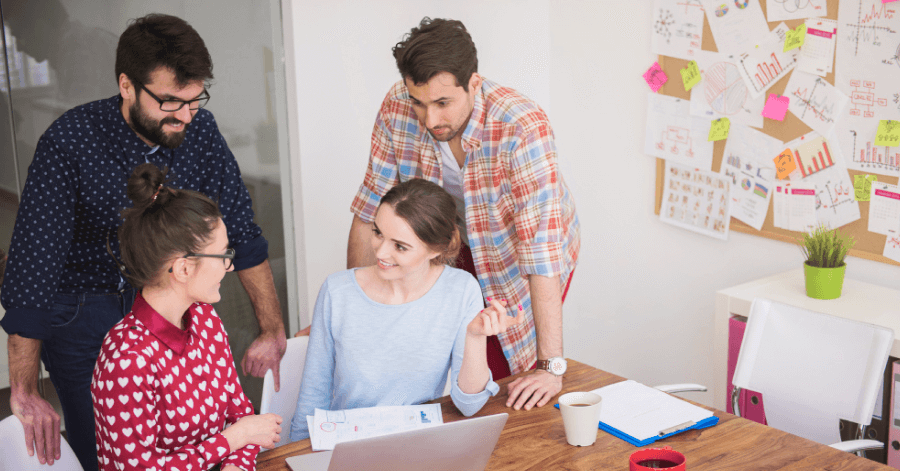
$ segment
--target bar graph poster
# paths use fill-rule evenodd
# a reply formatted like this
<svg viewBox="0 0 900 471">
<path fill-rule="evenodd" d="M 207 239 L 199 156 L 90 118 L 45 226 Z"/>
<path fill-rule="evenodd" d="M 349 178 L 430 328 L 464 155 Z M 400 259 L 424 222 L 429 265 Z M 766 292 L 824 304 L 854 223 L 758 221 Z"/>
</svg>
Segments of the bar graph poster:
<svg viewBox="0 0 900 471">
<path fill-rule="evenodd" d="M 816 221 L 834 229 L 860 219 L 859 203 L 855 200 L 852 181 L 840 149 L 832 145 L 833 139 L 829 140 L 813 131 L 785 144 L 785 146 L 793 150 L 799 168 L 792 174 L 792 178 L 799 178 L 803 181 L 813 183 L 816 189 Z"/>
<path fill-rule="evenodd" d="M 785 35 L 788 28 L 783 22 L 770 33 L 765 42 L 757 47 L 752 47 L 746 52 L 739 55 L 738 59 L 739 71 L 753 97 L 759 97 L 772 85 L 786 75 L 797 64 L 799 49 L 794 49 L 783 53 L 783 44 Z"/>
<path fill-rule="evenodd" d="M 834 159 L 829 148 L 828 142 L 822 136 L 798 146 L 795 152 L 795 158 L 802 177 L 806 177 L 830 167 L 834 166 Z"/>
</svg>

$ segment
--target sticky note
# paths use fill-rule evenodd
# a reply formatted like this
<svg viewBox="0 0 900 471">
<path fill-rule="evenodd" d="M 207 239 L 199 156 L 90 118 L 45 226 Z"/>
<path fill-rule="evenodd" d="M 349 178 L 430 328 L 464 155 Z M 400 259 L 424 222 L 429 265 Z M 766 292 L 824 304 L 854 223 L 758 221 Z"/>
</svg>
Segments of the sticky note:
<svg viewBox="0 0 900 471">
<path fill-rule="evenodd" d="M 898 1 L 899 0 L 882 0 L 882 2 L 883 4 L 890 3 Z"/>
<path fill-rule="evenodd" d="M 874 143 L 875 146 L 882 146 L 895 147 L 900 146 L 900 121 L 894 120 L 881 120 L 877 131 Z"/>
<path fill-rule="evenodd" d="M 783 181 L 792 172 L 797 168 L 793 153 L 790 149 L 786 149 L 773 159 L 776 167 L 776 178 Z"/>
<path fill-rule="evenodd" d="M 667 81 L 668 77 L 656 61 L 643 75 L 643 77 L 653 92 L 657 92 Z"/>
<path fill-rule="evenodd" d="M 854 175 L 854 183 L 855 199 L 858 201 L 870 201 L 871 186 L 873 182 L 877 181 L 877 175 Z"/>
<path fill-rule="evenodd" d="M 708 141 L 717 141 L 726 139 L 728 136 L 730 128 L 730 122 L 728 118 L 719 118 L 711 121 L 711 125 L 708 137 Z"/>
<path fill-rule="evenodd" d="M 690 90 L 700 81 L 701 77 L 699 68 L 696 61 L 691 60 L 687 67 L 680 69 L 684 85 L 686 91 Z"/>
<path fill-rule="evenodd" d="M 775 94 L 769 94 L 762 113 L 763 117 L 779 121 L 783 121 L 789 106 L 790 100 L 788 96 L 783 96 Z"/>
<path fill-rule="evenodd" d="M 788 30 L 786 33 L 783 51 L 784 52 L 801 47 L 804 43 L 807 29 L 805 23 L 792 30 Z"/>
</svg>

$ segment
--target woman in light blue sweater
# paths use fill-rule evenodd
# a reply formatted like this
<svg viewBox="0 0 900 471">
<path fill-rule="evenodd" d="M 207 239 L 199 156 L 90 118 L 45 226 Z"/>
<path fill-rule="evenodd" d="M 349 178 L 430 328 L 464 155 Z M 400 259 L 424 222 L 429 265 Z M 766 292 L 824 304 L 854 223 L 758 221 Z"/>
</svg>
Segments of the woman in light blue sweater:
<svg viewBox="0 0 900 471">
<path fill-rule="evenodd" d="M 485 310 L 479 285 L 469 273 L 445 265 L 456 259 L 460 244 L 454 199 L 442 187 L 424 180 L 414 179 L 395 186 L 382 199 L 374 221 L 371 243 L 377 260 L 376 265 L 339 272 L 328 277 L 320 290 L 315 308 L 305 366 L 297 408 L 291 424 L 291 441 L 309 438 L 306 416 L 313 415 L 315 408 L 332 410 L 378 406 L 419 404 L 441 396 L 447 379 L 447 370 L 451 371 L 451 399 L 466 417 L 475 414 L 499 388 L 493 381 L 486 359 L 486 338 L 524 321 L 524 314 L 520 306 L 516 317 L 508 316 L 505 300 L 489 300 L 490 304 Z"/>
</svg>

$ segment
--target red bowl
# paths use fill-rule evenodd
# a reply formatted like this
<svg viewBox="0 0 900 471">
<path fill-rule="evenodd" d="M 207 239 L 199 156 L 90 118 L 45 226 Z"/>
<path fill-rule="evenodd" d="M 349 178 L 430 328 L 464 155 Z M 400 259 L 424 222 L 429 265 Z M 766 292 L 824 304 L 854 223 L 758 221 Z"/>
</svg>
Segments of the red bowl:
<svg viewBox="0 0 900 471">
<path fill-rule="evenodd" d="M 686 470 L 686 461 L 684 455 L 668 446 L 661 448 L 651 448 L 637 451 L 632 454 L 629 459 L 629 467 L 630 471 L 651 471 L 657 469 L 663 469 L 671 471 L 682 471 Z"/>
</svg>

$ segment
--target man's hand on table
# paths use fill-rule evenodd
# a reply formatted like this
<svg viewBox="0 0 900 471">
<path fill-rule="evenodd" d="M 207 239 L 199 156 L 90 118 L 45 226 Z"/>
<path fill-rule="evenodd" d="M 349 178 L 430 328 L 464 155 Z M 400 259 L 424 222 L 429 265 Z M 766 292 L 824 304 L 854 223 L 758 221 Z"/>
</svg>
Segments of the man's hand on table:
<svg viewBox="0 0 900 471">
<path fill-rule="evenodd" d="M 511 407 L 518 411 L 523 408 L 528 411 L 533 407 L 542 407 L 551 399 L 561 391 L 562 387 L 562 376 L 556 376 L 546 371 L 541 370 L 537 370 L 525 376 L 517 379 L 508 385 L 508 393 L 509 397 L 506 403 L 506 407 Z"/>
</svg>

